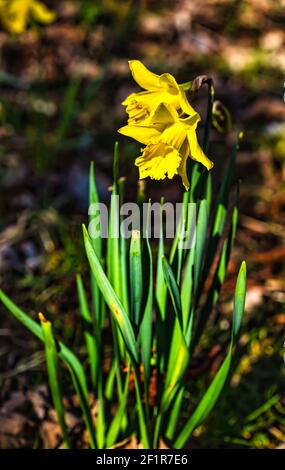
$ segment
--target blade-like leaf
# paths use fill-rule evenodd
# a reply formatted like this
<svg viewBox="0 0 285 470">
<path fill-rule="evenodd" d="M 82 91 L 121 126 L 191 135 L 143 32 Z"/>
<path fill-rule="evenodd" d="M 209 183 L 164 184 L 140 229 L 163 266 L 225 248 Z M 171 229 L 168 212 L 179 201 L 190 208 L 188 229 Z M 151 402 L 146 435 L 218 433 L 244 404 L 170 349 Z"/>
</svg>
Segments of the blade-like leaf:
<svg viewBox="0 0 285 470">
<path fill-rule="evenodd" d="M 89 225 L 100 220 L 100 212 L 98 206 L 99 201 L 94 171 L 94 162 L 91 162 L 90 166 L 89 177 Z M 99 289 L 93 276 L 92 272 L 90 272 L 91 280 L 92 304 L 93 304 L 94 318 L 96 321 L 97 326 L 103 326 L 104 321 L 102 299 Z M 102 257 L 102 242 L 101 237 L 97 236 L 97 237 L 92 238 L 92 244 L 95 251 L 100 261 Z"/>
<path fill-rule="evenodd" d="M 181 329 L 183 332 L 183 324 L 182 311 L 180 295 L 179 288 L 177 284 L 171 267 L 165 257 L 163 257 L 162 260 L 162 264 L 165 280 L 167 285 L 174 309 L 176 315 L 180 324 Z"/>
<path fill-rule="evenodd" d="M 121 235 L 120 240 L 120 264 L 121 286 L 121 300 L 124 307 L 129 316 L 129 303 L 128 282 L 127 259 L 127 242 L 125 237 Z M 120 178 L 118 182 L 119 187 L 119 191 L 120 203 L 122 206 L 124 199 L 124 178 Z M 120 220 L 123 221 L 123 216 L 121 216 Z"/>
<path fill-rule="evenodd" d="M 197 220 L 196 235 L 195 242 L 196 240 L 195 246 L 195 250 L 194 273 L 194 288 L 195 292 L 196 292 L 201 274 L 201 270 L 204 253 L 204 249 L 206 240 L 208 221 L 208 205 L 206 199 L 202 199 L 200 202 Z"/>
<path fill-rule="evenodd" d="M 240 268 L 236 284 L 234 300 L 234 307 L 233 330 L 233 334 L 235 338 L 240 330 L 241 321 L 243 316 L 245 306 L 246 288 L 247 273 L 246 272 L 246 265 L 245 261 L 243 261 Z"/>
<path fill-rule="evenodd" d="M 149 260 L 148 285 L 148 289 L 146 302 L 139 333 L 139 336 L 141 347 L 142 360 L 144 372 L 144 378 L 146 396 L 148 393 L 148 386 L 150 375 L 151 348 L 152 340 L 152 319 L 153 297 L 153 274 L 152 253 L 149 241 L 149 234 L 147 231 L 145 239 Z M 149 215 L 150 201 L 148 207 L 147 219 L 149 220 Z"/>
<path fill-rule="evenodd" d="M 220 293 L 221 288 L 223 284 L 226 274 L 232 248 L 235 238 L 237 226 L 238 216 L 238 211 L 237 207 L 234 207 L 232 215 L 231 226 L 228 236 L 223 245 L 218 263 L 213 279 L 210 289 L 209 289 L 206 301 L 201 310 L 199 314 L 199 318 L 194 339 L 194 348 L 197 343 L 206 325 L 211 313 L 214 306 L 218 301 Z"/>
<path fill-rule="evenodd" d="M 224 229 L 227 215 L 230 191 L 231 184 L 235 170 L 236 159 L 240 143 L 241 134 L 238 141 L 234 147 L 224 173 L 223 176 L 221 186 L 218 194 L 214 212 L 214 216 L 210 233 L 210 235 L 204 267 L 200 290 L 201 291 L 210 270 L 216 254 L 220 239 Z"/>
<path fill-rule="evenodd" d="M 87 231 L 85 226 L 83 226 L 83 234 L 86 252 L 93 273 L 96 279 L 96 281 L 106 302 L 109 307 L 114 319 L 116 322 L 124 339 L 127 348 L 134 361 L 138 363 L 138 353 L 134 333 L 128 316 L 102 268 L 102 267 L 94 251 Z"/>
<path fill-rule="evenodd" d="M 154 447 L 157 446 L 163 416 L 164 416 L 177 392 L 178 389 L 182 382 L 186 368 L 187 368 L 189 360 L 189 352 L 178 319 L 176 319 L 174 326 L 172 338 L 165 382 L 159 412 L 156 420 L 154 434 Z"/>
<path fill-rule="evenodd" d="M 195 250 L 193 247 L 188 253 L 186 260 L 185 266 L 184 275 L 181 291 L 181 301 L 183 320 L 183 324 L 187 327 L 189 320 L 190 309 L 192 296 L 193 286 L 194 261 L 195 254 Z"/>
<path fill-rule="evenodd" d="M 120 401 L 118 409 L 109 427 L 106 439 L 106 447 L 108 448 L 112 446 L 116 441 L 122 426 L 123 419 L 126 408 L 129 389 L 129 381 L 130 371 L 129 369 L 126 379 L 122 398 Z"/>
<path fill-rule="evenodd" d="M 208 415 L 214 406 L 222 390 L 229 372 L 231 362 L 232 350 L 232 345 L 231 345 L 224 361 L 206 392 L 189 420 L 187 422 L 175 441 L 174 446 L 176 448 L 181 449 L 185 444 L 191 435 L 194 429 L 200 424 L 201 424 Z"/>
<path fill-rule="evenodd" d="M 130 277 L 131 297 L 132 313 L 135 324 L 138 326 L 140 322 L 143 289 L 142 263 L 141 253 L 141 249 L 140 230 L 133 230 L 132 235 L 130 247 Z"/>
<path fill-rule="evenodd" d="M 160 235 L 158 251 L 157 260 L 156 284 L 155 294 L 158 306 L 161 319 L 164 320 L 165 316 L 166 300 L 167 288 L 163 272 L 162 262 L 162 258 L 164 255 L 164 243 L 163 228 L 162 209 L 160 212 Z M 161 199 L 161 207 L 163 204 L 163 199 Z"/>
<path fill-rule="evenodd" d="M 65 448 L 71 448 L 71 443 L 66 424 L 63 403 L 61 385 L 58 363 L 58 356 L 55 339 L 54 339 L 51 322 L 47 321 L 43 315 L 39 313 L 39 317 L 41 324 L 42 330 L 45 347 L 45 353 L 47 366 L 48 376 L 49 383 L 52 397 L 58 420 L 62 431 Z"/>
<path fill-rule="evenodd" d="M 232 334 L 230 346 L 227 355 L 209 387 L 196 408 L 194 412 L 181 431 L 175 441 L 174 446 L 176 448 L 182 448 L 190 437 L 194 429 L 205 420 L 214 406 L 225 384 L 230 368 L 232 356 L 233 343 L 236 338 L 236 334 L 239 330 L 244 310 L 246 290 L 246 266 L 244 261 L 240 268 L 235 290 L 233 319 L 232 328 Z"/>
<path fill-rule="evenodd" d="M 93 330 L 92 318 L 89 309 L 82 279 L 80 275 L 77 275 L 76 279 L 78 296 L 81 314 L 84 322 L 83 326 L 86 345 L 88 356 L 90 371 L 91 381 L 94 389 L 95 389 L 97 380 L 99 357 L 98 356 L 98 348 L 97 348 Z M 96 333 L 97 341 L 99 341 L 98 334 L 98 330 Z"/>
<path fill-rule="evenodd" d="M 73 352 L 68 349 L 62 342 L 59 342 L 59 356 L 67 366 L 70 372 L 76 392 L 78 395 L 85 423 L 89 433 L 91 447 L 96 448 L 95 432 L 94 431 L 93 420 L 91 416 L 89 402 L 89 397 L 86 379 L 83 367 L 78 359 Z M 14 304 L 10 298 L 0 289 L 0 300 L 13 315 L 19 321 L 39 339 L 44 343 L 44 339 L 41 326 L 37 323 L 22 310 Z"/>
</svg>

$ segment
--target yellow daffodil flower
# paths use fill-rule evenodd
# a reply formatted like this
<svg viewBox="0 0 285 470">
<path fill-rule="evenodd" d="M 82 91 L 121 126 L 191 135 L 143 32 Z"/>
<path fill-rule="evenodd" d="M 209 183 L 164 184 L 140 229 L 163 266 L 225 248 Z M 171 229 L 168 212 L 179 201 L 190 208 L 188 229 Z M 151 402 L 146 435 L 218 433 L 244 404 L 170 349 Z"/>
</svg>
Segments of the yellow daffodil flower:
<svg viewBox="0 0 285 470">
<path fill-rule="evenodd" d="M 41 23 L 48 24 L 53 22 L 56 18 L 56 14 L 48 8 L 41 2 L 37 0 L 0 0 L 0 18 L 3 25 L 10 33 L 20 35 L 26 30 L 28 22 L 33 19 Z"/>
<path fill-rule="evenodd" d="M 184 87 L 182 85 L 178 85 L 175 79 L 171 74 L 167 73 L 160 75 L 155 74 L 150 71 L 138 60 L 129 60 L 129 66 L 134 79 L 140 87 L 147 91 L 130 94 L 122 103 L 126 107 L 126 111 L 129 117 L 128 122 L 131 125 L 139 124 L 151 117 L 151 113 L 155 110 L 160 103 L 165 103 L 170 104 L 177 110 L 181 109 L 185 113 L 191 116 L 195 114 L 195 111 L 190 104 L 187 99 Z"/>
<path fill-rule="evenodd" d="M 198 142 L 196 130 L 200 117 L 196 112 L 192 115 L 181 120 L 177 111 L 173 106 L 166 103 L 161 103 L 154 112 L 146 124 L 140 125 L 128 125 L 119 129 L 119 133 L 133 138 L 146 146 L 142 151 L 141 156 L 136 159 L 135 164 L 139 167 L 140 179 L 148 177 L 158 180 L 164 179 L 166 176 L 171 179 L 177 174 L 181 176 L 183 184 L 186 190 L 190 189 L 186 169 L 187 159 L 190 158 L 201 163 L 209 170 L 213 167 L 213 162 L 205 155 Z"/>
</svg>

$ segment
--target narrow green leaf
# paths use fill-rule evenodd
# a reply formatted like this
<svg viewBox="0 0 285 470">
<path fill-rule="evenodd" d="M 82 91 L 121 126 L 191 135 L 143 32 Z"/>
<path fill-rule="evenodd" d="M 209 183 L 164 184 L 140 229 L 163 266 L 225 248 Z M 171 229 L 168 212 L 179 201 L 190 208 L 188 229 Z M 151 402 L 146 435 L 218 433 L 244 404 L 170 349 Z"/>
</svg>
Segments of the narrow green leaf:
<svg viewBox="0 0 285 470">
<path fill-rule="evenodd" d="M 169 360 L 167 368 L 166 378 L 165 383 L 165 389 L 163 394 L 162 403 L 162 408 L 163 412 L 166 411 L 171 402 L 184 375 L 184 373 L 188 365 L 189 357 L 189 351 L 185 341 L 184 336 L 180 324 L 177 319 L 174 326 L 170 349 Z"/>
<path fill-rule="evenodd" d="M 195 244 L 195 250 L 194 273 L 194 288 L 196 292 L 201 274 L 201 270 L 204 253 L 204 250 L 206 239 L 208 223 L 208 205 L 206 199 L 202 199 L 200 202 L 199 207 L 197 220 Z"/>
<path fill-rule="evenodd" d="M 99 201 L 95 178 L 94 169 L 94 162 L 91 162 L 90 166 L 89 177 L 89 228 L 92 228 L 92 224 L 97 224 L 100 219 L 100 213 L 98 205 Z M 97 326 L 103 326 L 104 318 L 103 313 L 102 298 L 99 289 L 93 276 L 92 272 L 90 272 L 91 282 L 92 301 L 94 316 Z M 100 261 L 102 257 L 102 242 L 101 237 L 92 237 L 92 244 L 95 251 Z"/>
<path fill-rule="evenodd" d="M 134 371 L 135 390 L 136 392 L 136 408 L 137 408 L 139 424 L 141 437 L 144 449 L 148 449 L 150 448 L 150 444 L 149 431 L 147 426 L 143 407 L 142 402 L 141 393 L 139 385 L 139 373 L 137 368 L 135 366 Z"/>
<path fill-rule="evenodd" d="M 179 288 L 177 284 L 171 267 L 165 257 L 163 257 L 162 260 L 162 264 L 165 280 L 167 285 L 174 309 L 175 313 L 180 324 L 181 329 L 183 332 L 183 324 L 182 311 L 180 295 Z"/>
<path fill-rule="evenodd" d="M 103 270 L 101 265 L 94 251 L 87 231 L 85 226 L 83 226 L 83 234 L 86 252 L 93 273 L 96 279 L 96 281 L 115 320 L 121 332 L 128 350 L 135 362 L 138 362 L 138 353 L 134 333 L 129 318 L 122 305 L 121 302 L 116 294 Z"/>
<path fill-rule="evenodd" d="M 162 209 L 160 212 L 160 235 L 158 251 L 157 260 L 156 284 L 155 295 L 159 310 L 162 321 L 165 319 L 165 314 L 167 291 L 167 287 L 164 276 L 162 264 L 162 258 L 164 255 L 164 243 L 163 228 Z M 163 205 L 163 197 L 160 204 Z"/>
<path fill-rule="evenodd" d="M 218 263 L 213 279 L 210 289 L 209 289 L 205 304 L 203 306 L 200 312 L 194 340 L 194 348 L 197 343 L 206 325 L 211 313 L 213 308 L 218 301 L 220 292 L 222 286 L 226 275 L 228 263 L 230 258 L 232 247 L 235 239 L 237 226 L 238 216 L 238 211 L 237 207 L 234 207 L 233 210 L 230 230 L 228 236 L 223 245 Z"/>
<path fill-rule="evenodd" d="M 246 292 L 246 280 L 247 276 L 246 269 L 246 265 L 245 261 L 243 261 L 240 268 L 236 284 L 234 300 L 234 308 L 233 329 L 233 333 L 235 337 L 239 333 L 242 317 L 244 312 Z"/>
<path fill-rule="evenodd" d="M 190 437 L 193 431 L 197 426 L 201 424 L 208 415 L 214 406 L 222 390 L 229 372 L 231 362 L 232 350 L 232 343 L 224 361 L 222 365 L 218 371 L 206 392 L 192 415 L 185 425 L 180 433 L 174 443 L 174 448 L 180 449 L 184 447 L 185 444 Z"/>
<path fill-rule="evenodd" d="M 192 297 L 193 285 L 194 269 L 195 249 L 193 248 L 189 250 L 186 260 L 185 266 L 184 275 L 181 291 L 181 303 L 183 320 L 183 324 L 187 327 L 189 320 L 190 309 Z"/>
<path fill-rule="evenodd" d="M 189 361 L 189 352 L 178 319 L 176 319 L 174 326 L 168 362 L 165 382 L 160 407 L 159 412 L 156 420 L 154 434 L 154 449 L 157 446 L 163 417 L 167 411 L 181 384 Z"/>
<path fill-rule="evenodd" d="M 121 286 L 121 300 L 124 307 L 129 316 L 129 303 L 128 282 L 127 259 L 127 243 L 125 237 L 121 235 L 120 240 L 120 264 Z M 122 206 L 124 199 L 124 178 L 120 178 L 118 182 L 119 188 L 120 203 Z M 123 216 L 121 216 L 121 221 L 123 220 Z"/>
<path fill-rule="evenodd" d="M 110 447 L 117 442 L 117 440 L 122 424 L 124 416 L 126 410 L 127 400 L 129 389 L 129 384 L 130 370 L 129 370 L 126 378 L 125 383 L 122 399 L 120 401 L 118 408 L 114 417 L 109 427 L 106 439 L 106 447 L 108 448 Z"/>
<path fill-rule="evenodd" d="M 218 194 L 214 212 L 214 215 L 210 235 L 206 258 L 205 260 L 203 274 L 200 289 L 201 291 L 210 270 L 216 254 L 220 239 L 224 229 L 225 225 L 228 208 L 230 189 L 233 177 L 235 171 L 236 159 L 240 143 L 241 134 L 233 149 L 224 173 L 223 176 L 221 186 Z"/>
<path fill-rule="evenodd" d="M 139 338 L 141 346 L 142 362 L 143 363 L 144 375 L 145 391 L 147 397 L 148 394 L 148 387 L 150 376 L 151 347 L 152 343 L 152 320 L 153 298 L 153 268 L 152 253 L 149 241 L 149 234 L 147 230 L 145 239 L 149 260 L 148 282 L 148 286 L 147 297 L 139 332 Z M 149 220 L 149 215 L 150 201 L 148 207 L 147 219 Z"/>
<path fill-rule="evenodd" d="M 176 280 L 178 285 L 180 284 L 180 280 L 182 265 L 183 255 L 185 254 L 184 250 L 180 246 L 180 242 L 183 242 L 185 238 L 185 229 L 187 225 L 188 209 L 189 196 L 189 192 L 183 192 L 183 204 L 181 213 L 179 221 L 175 235 L 171 248 L 169 259 L 170 265 L 173 266 L 176 258 L 177 258 L 177 269 Z"/>
<path fill-rule="evenodd" d="M 241 322 L 244 311 L 246 289 L 246 266 L 244 261 L 240 268 L 235 291 L 231 343 L 226 357 L 210 385 L 190 418 L 179 434 L 174 444 L 174 448 L 182 448 L 190 437 L 194 429 L 204 421 L 210 413 L 221 393 L 229 373 L 231 364 L 233 344 L 240 327 Z"/>
<path fill-rule="evenodd" d="M 201 185 L 201 181 L 203 173 L 203 169 L 202 165 L 198 163 L 194 163 L 189 159 L 188 158 L 187 168 L 188 166 L 192 169 L 188 173 L 188 167 L 187 169 L 187 173 L 191 175 L 190 182 L 190 202 L 195 203 L 197 203 L 199 196 L 199 190 Z"/>
<path fill-rule="evenodd" d="M 41 314 L 39 314 L 39 318 L 41 323 L 42 330 L 45 347 L 45 353 L 47 366 L 48 376 L 49 383 L 53 402 L 56 412 L 57 416 L 63 436 L 64 445 L 67 449 L 71 448 L 71 443 L 66 423 L 65 418 L 62 395 L 61 384 L 58 362 L 58 356 L 55 339 L 54 338 L 51 323 L 45 319 L 45 317 Z"/>
<path fill-rule="evenodd" d="M 180 413 L 183 401 L 184 389 L 182 385 L 178 391 L 173 404 L 171 408 L 170 415 L 168 420 L 167 427 L 165 435 L 167 439 L 172 440 L 176 429 L 177 423 L 179 421 Z"/>
<path fill-rule="evenodd" d="M 132 235 L 130 247 L 130 278 L 132 314 L 134 321 L 134 323 L 138 326 L 140 322 L 143 290 L 142 262 L 141 253 L 141 249 L 140 230 L 133 230 Z"/>
<path fill-rule="evenodd" d="M 111 196 L 110 208 L 109 221 L 109 225 L 107 245 L 107 266 L 108 278 L 112 285 L 117 296 L 121 299 L 121 284 L 120 261 L 120 246 L 119 239 L 120 241 L 119 226 L 119 195 L 116 193 L 114 185 Z"/>
<path fill-rule="evenodd" d="M 116 141 L 114 146 L 114 150 L 113 167 L 113 180 L 114 190 L 117 195 L 118 193 L 118 186 L 119 168 L 119 143 L 120 142 Z"/>
<path fill-rule="evenodd" d="M 98 379 L 98 395 L 97 399 L 98 407 L 98 413 L 97 420 L 96 433 L 98 448 L 100 449 L 104 447 L 105 441 L 105 427 L 106 429 L 105 420 L 105 415 L 103 386 L 103 373 L 100 373 Z"/>
<path fill-rule="evenodd" d="M 113 396 L 114 390 L 114 386 L 116 373 L 115 360 L 113 360 L 111 364 L 109 372 L 106 380 L 105 389 L 105 396 L 107 399 L 107 400 L 111 401 Z"/>
<path fill-rule="evenodd" d="M 66 347 L 62 342 L 59 342 L 59 356 L 69 369 L 76 392 L 78 395 L 85 423 L 89 433 L 91 447 L 96 448 L 95 432 L 94 431 L 93 420 L 91 416 L 89 402 L 89 397 L 86 379 L 83 367 L 78 359 L 73 352 Z M 10 298 L 0 289 L 0 299 L 6 307 L 14 316 L 21 323 L 35 335 L 39 339 L 44 343 L 44 339 L 41 326 L 38 324 L 22 310 L 14 304 Z"/>
<path fill-rule="evenodd" d="M 97 380 L 99 357 L 98 356 L 98 348 L 97 348 L 93 330 L 93 326 L 92 319 L 89 309 L 84 288 L 81 276 L 77 274 L 76 278 L 78 295 L 80 310 L 84 323 L 83 327 L 90 369 L 91 380 L 94 390 L 96 386 Z M 96 335 L 98 338 L 98 330 Z M 99 338 L 96 339 L 99 340 Z"/>
</svg>

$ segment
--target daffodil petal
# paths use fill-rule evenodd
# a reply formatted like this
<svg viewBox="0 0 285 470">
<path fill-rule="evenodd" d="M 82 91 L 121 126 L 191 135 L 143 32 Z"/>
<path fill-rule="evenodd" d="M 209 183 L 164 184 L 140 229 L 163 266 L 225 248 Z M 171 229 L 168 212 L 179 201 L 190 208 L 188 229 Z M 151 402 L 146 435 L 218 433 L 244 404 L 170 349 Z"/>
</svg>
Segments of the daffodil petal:
<svg viewBox="0 0 285 470">
<path fill-rule="evenodd" d="M 158 129 L 157 129 L 153 126 L 134 126 L 128 125 L 119 129 L 118 132 L 124 135 L 132 138 L 145 145 L 149 143 L 152 139 L 160 137 L 160 133 Z"/>
<path fill-rule="evenodd" d="M 180 151 L 181 158 L 181 162 L 179 167 L 178 169 L 178 173 L 181 177 L 182 178 L 182 182 L 187 192 L 189 189 L 190 184 L 189 182 L 187 174 L 187 162 L 189 154 L 189 146 L 187 140 L 186 140 L 183 145 Z"/>
<path fill-rule="evenodd" d="M 26 28 L 28 13 L 29 6 L 29 2 L 26 0 L 20 1 L 22 0 L 14 0 L 8 5 L 6 5 L 6 9 L 3 13 L 3 19 L 5 26 L 11 33 L 16 34 L 20 34 L 24 32 Z"/>
<path fill-rule="evenodd" d="M 135 93 L 131 93 L 122 103 L 122 105 L 126 106 L 130 104 L 134 100 L 138 102 L 147 102 L 151 100 L 155 92 L 147 91 L 143 91 L 141 92 Z"/>
<path fill-rule="evenodd" d="M 42 23 L 47 24 L 51 23 L 56 20 L 56 15 L 53 11 L 49 9 L 42 3 L 38 1 L 32 1 L 30 6 L 31 12 L 35 20 L 36 20 Z"/>
<path fill-rule="evenodd" d="M 180 89 L 175 79 L 172 75 L 168 73 L 164 73 L 159 77 L 159 81 L 160 87 L 166 90 L 167 90 L 167 92 L 173 95 L 178 94 L 180 93 Z"/>
<path fill-rule="evenodd" d="M 186 94 L 184 90 L 180 88 L 180 104 L 181 108 L 185 114 L 189 115 L 190 117 L 196 114 L 196 112 L 189 102 L 187 98 Z"/>
<path fill-rule="evenodd" d="M 155 125 L 156 124 L 161 124 L 167 126 L 172 124 L 178 119 L 178 115 L 177 112 L 174 107 L 166 103 L 160 103 L 156 109 L 154 110 L 150 119 L 150 122 Z"/>
<path fill-rule="evenodd" d="M 179 151 L 184 142 L 187 138 L 186 128 L 177 120 L 175 123 L 165 128 L 165 129 L 161 134 L 160 138 L 159 139 L 160 141 L 166 143 L 171 146 L 176 148 Z"/>
<path fill-rule="evenodd" d="M 196 130 L 197 126 L 201 119 L 200 115 L 196 112 L 191 116 L 186 117 L 188 118 L 180 118 L 180 121 L 187 129 L 192 130 Z"/>
<path fill-rule="evenodd" d="M 160 85 L 159 79 L 160 77 L 149 70 L 145 67 L 143 63 L 138 60 L 133 60 L 129 61 L 129 66 L 134 79 L 140 87 L 146 90 L 151 91 L 155 91 L 159 89 Z"/>
<path fill-rule="evenodd" d="M 214 166 L 214 164 L 205 154 L 199 144 L 196 133 L 195 128 L 192 129 L 187 131 L 187 135 L 190 151 L 190 157 L 194 160 L 199 162 L 202 164 L 209 170 Z"/>
</svg>

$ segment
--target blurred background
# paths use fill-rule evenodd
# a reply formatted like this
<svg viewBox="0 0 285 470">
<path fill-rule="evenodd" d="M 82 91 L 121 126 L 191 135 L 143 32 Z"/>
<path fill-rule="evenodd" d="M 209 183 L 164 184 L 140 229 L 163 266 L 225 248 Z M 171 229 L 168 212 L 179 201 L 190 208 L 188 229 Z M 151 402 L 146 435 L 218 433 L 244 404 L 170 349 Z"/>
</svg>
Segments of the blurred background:
<svg viewBox="0 0 285 470">
<path fill-rule="evenodd" d="M 88 272 L 81 239 L 81 223 L 86 222 L 89 163 L 94 160 L 101 201 L 108 201 L 112 174 L 113 147 L 116 139 L 120 142 L 120 174 L 128 177 L 127 198 L 131 200 L 135 194 L 138 174 L 133 162 L 139 151 L 138 144 L 116 133 L 127 120 L 121 103 L 127 94 L 137 90 L 128 68 L 128 59 L 140 59 L 155 73 L 170 72 L 182 83 L 204 74 L 213 78 L 217 97 L 231 113 L 233 126 L 227 134 L 212 130 L 209 156 L 215 163 L 213 175 L 216 186 L 239 130 L 245 131 L 238 158 L 236 181 L 240 180 L 240 215 L 238 233 L 223 294 L 223 302 L 217 307 L 206 337 L 192 364 L 193 395 L 205 385 L 204 371 L 212 376 L 220 365 L 232 311 L 232 298 L 237 271 L 242 258 L 247 260 L 249 273 L 246 315 L 231 383 L 206 424 L 195 431 L 191 447 L 240 447 L 273 448 L 284 447 L 285 431 L 284 343 L 285 339 L 285 191 L 285 30 L 285 0 L 206 0 L 202 3 L 191 0 L 87 0 L 53 1 L 43 1 L 58 17 L 51 25 L 41 25 L 32 19 L 23 35 L 10 35 L 3 25 L 0 30 L 1 65 L 0 74 L 0 268 L 1 288 L 34 317 L 40 310 L 48 314 L 62 339 L 75 349 L 81 344 L 82 335 L 75 290 L 75 272 Z M 45 383 L 45 367 L 42 347 L 0 306 L 0 447 L 54 447 L 59 433 Z M 147 184 L 147 194 L 158 200 L 161 193 L 171 200 L 180 200 L 182 188 L 179 179 Z M 193 101 L 193 106 L 204 116 L 207 97 L 203 88 Z"/>
</svg>

